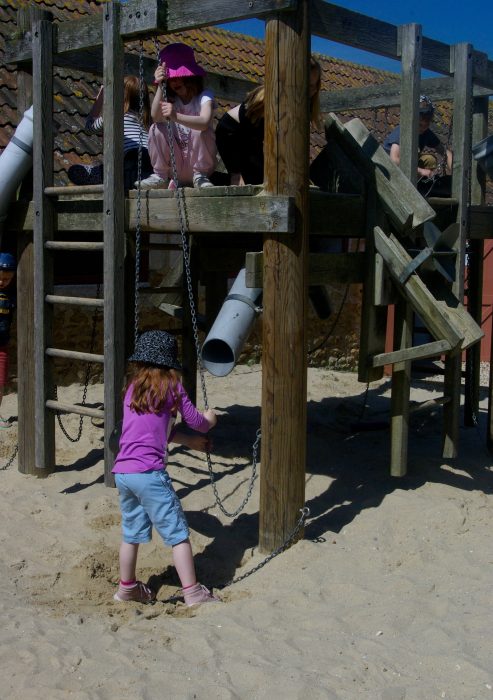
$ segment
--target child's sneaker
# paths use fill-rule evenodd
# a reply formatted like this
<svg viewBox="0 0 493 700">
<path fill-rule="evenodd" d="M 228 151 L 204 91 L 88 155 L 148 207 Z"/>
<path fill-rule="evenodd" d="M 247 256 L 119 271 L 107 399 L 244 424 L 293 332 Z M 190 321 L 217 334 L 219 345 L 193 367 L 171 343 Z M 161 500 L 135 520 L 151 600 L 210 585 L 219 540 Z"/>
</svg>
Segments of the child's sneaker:
<svg viewBox="0 0 493 700">
<path fill-rule="evenodd" d="M 137 581 L 136 583 L 130 586 L 125 586 L 120 583 L 117 593 L 114 594 L 114 600 L 121 602 L 126 602 L 133 601 L 141 603 L 148 603 L 152 602 L 156 599 L 156 595 L 150 588 L 140 581 Z"/>
<path fill-rule="evenodd" d="M 220 599 L 216 597 L 203 585 L 197 582 L 196 584 L 182 591 L 186 605 L 191 606 L 198 604 L 212 602 L 220 602 Z"/>
<path fill-rule="evenodd" d="M 194 188 L 198 188 L 213 187 L 214 185 L 212 184 L 207 176 L 203 174 L 198 172 L 193 172 L 193 184 Z"/>
<path fill-rule="evenodd" d="M 67 172 L 69 178 L 72 183 L 79 186 L 101 184 L 103 183 L 103 164 L 97 164 L 89 165 L 81 164 L 77 164 L 70 166 Z"/>
<path fill-rule="evenodd" d="M 157 173 L 152 173 L 150 176 L 140 181 L 140 185 L 141 189 L 166 189 L 168 186 L 168 180 L 161 177 Z M 134 188 L 138 189 L 139 185 L 138 179 L 134 184 Z"/>
</svg>

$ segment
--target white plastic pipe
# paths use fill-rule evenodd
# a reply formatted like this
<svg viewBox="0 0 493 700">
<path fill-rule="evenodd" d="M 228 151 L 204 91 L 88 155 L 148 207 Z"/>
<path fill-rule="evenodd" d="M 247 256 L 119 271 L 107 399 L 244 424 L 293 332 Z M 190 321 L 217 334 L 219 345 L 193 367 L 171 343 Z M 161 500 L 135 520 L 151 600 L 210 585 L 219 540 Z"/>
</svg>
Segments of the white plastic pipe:
<svg viewBox="0 0 493 700">
<path fill-rule="evenodd" d="M 0 223 L 6 219 L 8 208 L 20 183 L 32 166 L 33 128 L 33 107 L 31 106 L 24 114 L 22 119 L 9 143 L 0 156 Z"/>
<path fill-rule="evenodd" d="M 243 268 L 239 273 L 203 345 L 201 355 L 203 365 L 214 376 L 225 376 L 231 372 L 237 361 L 243 346 L 249 335 L 258 314 L 258 310 L 255 303 L 262 293 L 262 288 L 247 288 L 245 276 L 246 272 Z"/>
</svg>

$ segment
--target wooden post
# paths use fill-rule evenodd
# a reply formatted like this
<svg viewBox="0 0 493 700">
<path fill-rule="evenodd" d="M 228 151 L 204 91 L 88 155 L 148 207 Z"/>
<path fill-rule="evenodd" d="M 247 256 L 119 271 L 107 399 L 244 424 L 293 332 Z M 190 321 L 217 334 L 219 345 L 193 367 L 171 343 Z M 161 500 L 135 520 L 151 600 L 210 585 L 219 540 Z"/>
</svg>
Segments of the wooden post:
<svg viewBox="0 0 493 700">
<path fill-rule="evenodd" d="M 418 128 L 422 35 L 420 25 L 411 24 L 400 27 L 400 39 L 402 68 L 400 126 L 400 167 L 411 182 L 416 185 L 418 160 Z M 390 471 L 392 476 L 404 476 L 407 471 L 411 361 L 393 364 L 391 403 L 391 458 Z M 413 314 L 410 306 L 402 300 L 395 305 L 394 329 L 394 348 L 403 349 L 412 345 Z"/>
<path fill-rule="evenodd" d="M 18 402 L 18 469 L 21 473 L 42 475 L 49 474 L 50 470 L 37 470 L 35 466 L 35 444 L 32 438 L 35 419 L 34 319 L 34 270 L 33 237 L 32 231 L 22 230 L 18 236 L 17 259 L 17 310 L 16 315 L 17 337 L 17 356 L 18 378 L 17 386 Z M 17 99 L 18 121 L 20 122 L 24 113 L 32 104 L 32 75 L 24 70 L 17 70 Z M 30 31 L 33 21 L 51 18 L 51 14 L 32 7 L 18 10 L 18 29 L 22 32 Z"/>
<path fill-rule="evenodd" d="M 470 254 L 468 265 L 467 286 L 467 301 L 468 311 L 480 326 L 482 325 L 483 262 L 484 252 L 484 240 L 469 240 Z M 466 367 L 464 409 L 464 424 L 469 427 L 476 425 L 479 408 L 480 365 L 481 357 L 481 341 L 466 351 Z M 472 145 L 486 137 L 488 126 L 488 98 L 474 98 L 473 105 Z M 474 160 L 472 164 L 471 205 L 480 205 L 485 203 L 485 174 L 478 162 Z"/>
<path fill-rule="evenodd" d="M 290 238 L 269 234 L 264 237 L 263 306 L 262 440 L 260 498 L 260 550 L 271 551 L 282 544 L 299 519 L 304 500 L 306 445 L 306 406 L 307 348 L 305 323 L 307 306 L 307 269 L 309 222 L 308 213 L 308 159 L 309 125 L 308 89 L 309 79 L 309 0 L 300 0 L 297 9 L 289 13 L 275 15 L 266 22 L 265 53 L 265 187 L 267 192 L 290 195 L 295 198 L 295 232 Z"/>
<path fill-rule="evenodd" d="M 104 436 L 105 482 L 106 486 L 114 486 L 114 479 L 111 472 L 114 462 L 114 456 L 109 446 L 109 437 L 122 415 L 121 391 L 123 384 L 125 361 L 125 321 L 124 266 L 125 244 L 124 221 L 123 134 L 123 44 L 120 34 L 120 6 L 118 2 L 109 2 L 104 5 L 102 14 L 104 47 L 103 59 L 104 71 L 104 105 L 103 109 L 104 129 L 104 220 L 103 224 L 104 236 L 104 386 L 105 432 Z"/>
<path fill-rule="evenodd" d="M 46 407 L 47 400 L 53 398 L 54 383 L 51 360 L 45 355 L 45 350 L 51 343 L 53 324 L 53 310 L 45 301 L 46 294 L 53 293 L 53 268 L 51 255 L 45 256 L 45 241 L 53 239 L 53 203 L 45 193 L 45 188 L 53 184 L 53 25 L 45 20 L 34 22 L 32 47 L 33 59 L 33 127 L 35 136 L 33 146 L 34 221 L 33 225 L 34 249 L 35 327 L 34 331 L 35 373 L 35 466 L 44 469 L 53 469 L 55 465 L 55 417 L 53 412 Z"/>
<path fill-rule="evenodd" d="M 454 108 L 452 196 L 458 200 L 457 220 L 459 224 L 458 238 L 454 246 L 456 253 L 456 277 L 451 290 L 459 300 L 463 301 L 464 287 L 465 255 L 466 238 L 468 227 L 468 218 L 469 190 L 471 174 L 471 157 L 472 89 L 473 50 L 471 44 L 463 43 L 455 46 L 453 71 L 454 75 Z M 450 401 L 444 406 L 443 458 L 453 458 L 457 456 L 460 416 L 461 354 L 452 357 L 447 354 L 445 362 L 445 396 L 450 397 Z"/>
</svg>

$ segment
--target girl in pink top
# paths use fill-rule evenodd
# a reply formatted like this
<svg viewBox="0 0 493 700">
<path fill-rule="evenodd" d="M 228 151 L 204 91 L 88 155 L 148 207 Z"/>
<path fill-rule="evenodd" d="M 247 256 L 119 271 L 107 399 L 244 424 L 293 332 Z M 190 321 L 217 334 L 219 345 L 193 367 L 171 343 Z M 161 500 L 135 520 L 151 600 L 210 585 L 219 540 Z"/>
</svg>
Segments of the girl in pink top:
<svg viewBox="0 0 493 700">
<path fill-rule="evenodd" d="M 178 411 L 186 425 L 201 433 L 207 433 L 217 422 L 215 412 L 209 408 L 201 414 L 191 402 L 179 380 L 176 339 L 166 332 L 156 330 L 143 333 L 137 341 L 134 354 L 130 357 L 124 401 L 123 422 L 118 454 L 113 469 L 119 493 L 122 522 L 122 542 L 120 548 L 120 584 L 114 598 L 118 601 L 152 602 L 156 596 L 154 591 L 136 578 L 136 568 L 139 545 L 151 540 L 153 526 L 168 545 L 172 546 L 174 563 L 181 582 L 185 604 L 190 605 L 217 600 L 206 587 L 197 582 L 187 523 L 179 500 L 175 493 L 169 476 L 166 470 L 168 441 L 174 441 L 199 450 L 208 450 L 210 440 L 204 435 L 191 436 L 180 433 L 174 425 Z"/>
<path fill-rule="evenodd" d="M 159 55 L 160 63 L 155 72 L 155 80 L 158 84 L 151 110 L 151 115 L 154 122 L 149 131 L 148 148 L 154 173 L 140 183 L 143 189 L 166 188 L 174 189 L 178 186 L 192 185 L 196 187 L 212 187 L 209 177 L 215 170 L 217 159 L 217 151 L 214 132 L 212 126 L 215 104 L 214 97 L 210 91 L 204 90 L 203 79 L 205 72 L 196 62 L 193 51 L 190 47 L 180 43 L 174 43 L 162 49 Z M 174 182 L 170 149 L 169 125 L 165 122 L 171 122 L 171 130 L 178 182 Z M 166 97 L 162 86 L 166 80 Z"/>
</svg>

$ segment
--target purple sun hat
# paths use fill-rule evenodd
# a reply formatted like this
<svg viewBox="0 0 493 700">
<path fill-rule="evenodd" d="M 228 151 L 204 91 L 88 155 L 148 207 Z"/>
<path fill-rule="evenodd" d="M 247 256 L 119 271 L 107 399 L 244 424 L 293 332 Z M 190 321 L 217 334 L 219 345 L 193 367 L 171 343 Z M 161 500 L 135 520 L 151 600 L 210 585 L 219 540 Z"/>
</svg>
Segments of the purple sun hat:
<svg viewBox="0 0 493 700">
<path fill-rule="evenodd" d="M 206 71 L 198 65 L 195 59 L 193 49 L 182 43 L 173 43 L 162 49 L 159 53 L 159 61 L 166 64 L 167 74 L 167 78 L 202 77 L 206 75 Z"/>
</svg>

